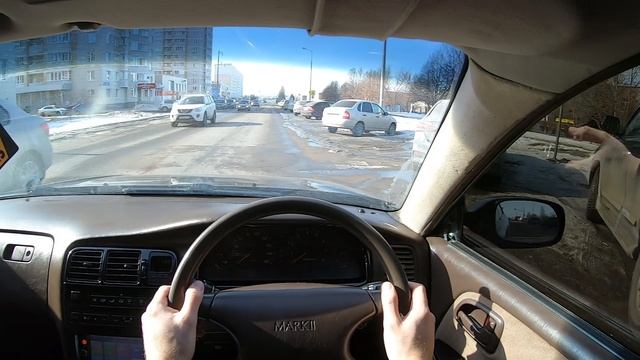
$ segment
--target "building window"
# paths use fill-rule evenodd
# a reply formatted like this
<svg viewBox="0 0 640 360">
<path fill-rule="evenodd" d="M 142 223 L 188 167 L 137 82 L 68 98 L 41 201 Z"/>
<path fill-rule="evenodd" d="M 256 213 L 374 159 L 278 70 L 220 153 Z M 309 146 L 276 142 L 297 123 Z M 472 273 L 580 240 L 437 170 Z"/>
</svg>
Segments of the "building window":
<svg viewBox="0 0 640 360">
<path fill-rule="evenodd" d="M 115 90 L 115 97 L 118 98 L 119 96 L 119 90 L 117 87 Z"/>
<path fill-rule="evenodd" d="M 93 89 L 89 89 L 88 91 L 89 97 L 93 97 L 95 94 L 95 90 Z"/>
<path fill-rule="evenodd" d="M 57 71 L 55 72 L 48 72 L 47 75 L 47 81 L 62 81 L 69 80 L 70 78 L 70 72 L 68 71 Z"/>
<path fill-rule="evenodd" d="M 136 76 L 136 80 L 139 81 L 143 81 L 144 79 L 144 73 L 137 73 Z"/>
<path fill-rule="evenodd" d="M 91 51 L 88 54 L 88 59 L 87 57 L 89 63 L 95 62 L 96 58 L 95 57 L 95 52 Z"/>
<path fill-rule="evenodd" d="M 92 69 L 92 71 L 88 71 L 88 80 L 90 81 L 94 81 L 95 79 L 95 73 Z"/>
<path fill-rule="evenodd" d="M 112 59 L 112 54 L 109 52 L 105 52 L 105 60 L 107 63 L 111 63 Z"/>
<path fill-rule="evenodd" d="M 25 83 L 25 75 L 17 75 L 16 78 L 16 84 L 21 85 Z"/>
<path fill-rule="evenodd" d="M 106 71 L 105 76 L 105 81 L 110 81 L 111 79 L 111 71 Z"/>
<path fill-rule="evenodd" d="M 96 32 L 91 32 L 89 33 L 88 34 L 88 43 L 96 43 Z"/>
<path fill-rule="evenodd" d="M 106 89 L 106 96 L 107 98 L 111 97 L 111 89 Z"/>
<path fill-rule="evenodd" d="M 139 50 L 139 46 L 138 41 L 132 40 L 130 43 L 130 49 L 133 50 Z"/>
</svg>

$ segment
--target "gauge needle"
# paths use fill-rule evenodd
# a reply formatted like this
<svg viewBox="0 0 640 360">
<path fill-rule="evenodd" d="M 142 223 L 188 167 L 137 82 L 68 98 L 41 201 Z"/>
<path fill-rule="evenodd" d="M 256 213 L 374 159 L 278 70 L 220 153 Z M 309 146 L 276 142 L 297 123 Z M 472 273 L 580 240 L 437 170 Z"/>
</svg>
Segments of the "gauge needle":
<svg viewBox="0 0 640 360">
<path fill-rule="evenodd" d="M 292 264 L 294 264 L 301 260 L 302 259 L 303 259 L 306 254 L 306 252 L 302 254 L 296 258 L 292 261 Z"/>
<path fill-rule="evenodd" d="M 241 258 L 238 262 L 238 264 L 240 264 L 246 259 L 250 256 L 250 254 L 246 254 L 245 256 Z"/>
</svg>

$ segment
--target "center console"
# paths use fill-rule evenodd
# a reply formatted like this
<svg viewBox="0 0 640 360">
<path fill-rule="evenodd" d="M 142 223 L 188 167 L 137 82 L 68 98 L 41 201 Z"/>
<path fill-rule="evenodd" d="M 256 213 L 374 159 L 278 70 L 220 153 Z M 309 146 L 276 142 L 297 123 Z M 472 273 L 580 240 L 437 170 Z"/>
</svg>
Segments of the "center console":
<svg viewBox="0 0 640 360">
<path fill-rule="evenodd" d="M 177 265 L 177 258 L 173 252 L 163 250 L 118 248 L 82 247 L 74 249 L 67 255 L 63 286 L 63 312 L 67 347 L 75 351 L 75 356 L 80 359 L 144 359 L 140 319 L 159 285 L 170 284 Z"/>
</svg>

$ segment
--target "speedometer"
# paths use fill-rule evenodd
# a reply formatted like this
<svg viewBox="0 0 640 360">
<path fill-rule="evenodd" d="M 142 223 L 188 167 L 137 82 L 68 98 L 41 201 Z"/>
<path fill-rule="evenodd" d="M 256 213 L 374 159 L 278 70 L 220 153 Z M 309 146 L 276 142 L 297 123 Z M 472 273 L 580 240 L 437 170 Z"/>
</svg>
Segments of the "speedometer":
<svg viewBox="0 0 640 360">
<path fill-rule="evenodd" d="M 225 238 L 207 257 L 200 268 L 200 278 L 221 285 L 240 285 L 275 282 L 318 282 L 341 283 L 360 283 L 366 281 L 368 252 L 361 243 L 348 232 L 339 227 L 317 224 L 309 225 L 291 224 L 279 225 L 253 225 L 240 228 Z"/>
</svg>

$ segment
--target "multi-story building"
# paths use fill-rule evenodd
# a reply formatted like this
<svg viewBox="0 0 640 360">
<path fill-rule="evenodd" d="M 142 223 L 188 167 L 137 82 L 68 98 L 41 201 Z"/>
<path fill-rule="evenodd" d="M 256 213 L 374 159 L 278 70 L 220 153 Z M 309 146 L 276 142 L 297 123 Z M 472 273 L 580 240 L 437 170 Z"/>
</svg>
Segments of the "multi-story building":
<svg viewBox="0 0 640 360">
<path fill-rule="evenodd" d="M 227 98 L 241 98 L 243 95 L 243 76 L 236 67 L 231 64 L 214 64 L 214 77 L 218 77 L 218 79 L 214 79 L 213 88 L 220 92 L 215 95 Z"/>
<path fill-rule="evenodd" d="M 212 46 L 213 28 L 182 28 L 160 29 L 154 30 L 154 42 L 155 52 L 154 56 L 155 64 L 155 69 L 165 75 L 171 75 L 187 79 L 188 93 L 205 93 L 210 91 L 209 86 L 211 79 Z"/>
<path fill-rule="evenodd" d="M 14 100 L 20 106 L 29 111 L 51 104 L 68 106 L 80 103 L 107 109 L 128 108 L 136 104 L 155 102 L 162 92 L 165 85 L 161 78 L 156 79 L 156 73 L 171 76 L 166 85 L 176 84 L 176 96 L 189 92 L 205 92 L 210 81 L 212 28 L 164 29 L 117 29 L 105 27 L 91 32 L 73 32 L 47 37 L 12 42 L 0 45 L 0 84 L 6 85 L 7 81 L 12 81 L 14 86 L 3 86 L 0 97 Z M 164 44 L 168 39 L 184 41 L 184 51 L 180 54 L 180 46 L 157 48 L 158 41 Z M 166 62 L 165 50 L 170 57 L 180 55 L 175 62 Z"/>
</svg>

